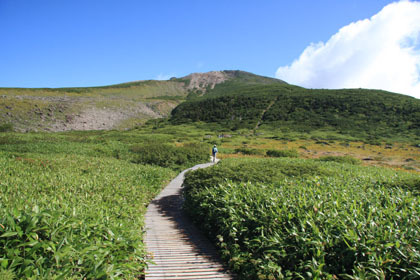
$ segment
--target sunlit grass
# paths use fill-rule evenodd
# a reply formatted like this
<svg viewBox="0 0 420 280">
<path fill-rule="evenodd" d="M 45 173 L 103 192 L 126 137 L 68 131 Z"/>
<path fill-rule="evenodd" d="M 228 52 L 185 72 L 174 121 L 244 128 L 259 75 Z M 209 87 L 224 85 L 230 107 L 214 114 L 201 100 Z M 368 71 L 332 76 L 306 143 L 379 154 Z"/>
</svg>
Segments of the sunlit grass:
<svg viewBox="0 0 420 280">
<path fill-rule="evenodd" d="M 284 158 L 280 159 L 243 157 L 226 159 L 214 167 L 189 173 L 185 182 L 186 208 L 191 217 L 218 246 L 221 253 L 232 269 L 240 275 L 240 279 L 416 279 L 420 272 L 420 249 L 418 240 L 420 212 L 419 204 L 420 176 L 385 168 L 358 166 L 349 157 L 345 160 L 351 163 L 321 162 L 317 160 Z"/>
<path fill-rule="evenodd" d="M 291 137 L 279 137 L 271 131 L 261 131 L 258 135 L 249 130 L 232 131 L 206 124 L 169 125 L 165 120 L 154 120 L 140 125 L 137 129 L 122 131 L 76 131 L 56 133 L 0 133 L 0 199 L 4 218 L 0 222 L 9 232 L 0 239 L 5 249 L 36 241 L 33 234 L 44 235 L 45 244 L 39 244 L 36 250 L 25 245 L 28 258 L 41 258 L 44 262 L 31 266 L 33 270 L 24 272 L 20 251 L 0 256 L 0 265 L 10 273 L 17 275 L 43 275 L 47 277 L 64 274 L 76 277 L 84 270 L 85 275 L 118 275 L 122 270 L 134 276 L 140 274 L 145 265 L 145 253 L 142 242 L 141 227 L 146 204 L 175 173 L 173 169 L 185 168 L 199 161 L 207 161 L 213 145 L 217 143 L 219 150 L 218 158 L 233 165 L 239 165 L 244 161 L 254 162 L 256 168 L 258 160 L 270 163 L 276 162 L 266 156 L 267 150 L 296 150 L 300 157 L 297 161 L 328 156 L 347 156 L 362 160 L 363 165 L 381 165 L 394 168 L 382 171 L 384 180 L 392 178 L 396 170 L 406 170 L 418 175 L 420 168 L 420 149 L 406 142 L 371 144 L 349 139 L 319 139 L 296 133 Z M 57 251 L 60 256 L 58 263 L 54 263 L 54 253 L 41 254 L 38 250 L 44 250 L 44 245 L 60 243 L 68 232 L 66 226 L 75 224 L 75 230 L 81 230 L 77 224 L 87 220 L 92 220 L 92 227 L 87 224 L 82 231 L 97 241 L 87 238 L 79 242 L 76 233 L 61 247 L 83 252 L 83 248 L 89 244 L 100 244 L 103 236 L 107 247 L 122 246 L 119 250 L 127 257 L 135 250 L 135 265 L 127 268 L 115 259 L 110 260 L 107 251 L 100 245 L 98 254 L 105 262 L 95 269 L 87 263 L 93 261 L 90 249 L 81 254 Z M 135 152 L 152 143 L 162 143 L 180 151 L 189 147 L 202 147 L 195 150 L 193 162 L 188 159 L 180 165 L 163 168 L 139 165 L 132 162 L 142 162 Z M 127 236 L 126 241 L 136 243 L 135 247 L 122 245 L 107 235 L 110 228 L 115 235 L 124 234 L 117 231 L 138 231 L 135 236 Z M 322 168 L 338 166 L 334 163 L 320 163 L 314 160 L 308 172 L 314 169 L 317 174 L 324 174 Z M 34 217 L 39 217 L 28 231 L 33 233 L 19 235 L 21 224 Z M 126 209 L 130 214 L 127 221 L 116 219 L 120 209 Z M 296 165 L 293 172 L 303 172 L 306 165 Z M 218 178 L 225 183 L 227 174 L 222 173 Z M 265 178 L 271 174 L 264 171 L 258 178 Z M 85 262 L 82 267 L 74 263 L 75 259 Z M 117 221 L 124 223 L 123 227 L 114 226 Z M 60 234 L 53 236 L 50 231 L 55 229 Z M 16 266 L 11 267 L 11 262 L 16 256 Z M 76 267 L 77 271 L 64 269 L 64 267 Z M 367 167 L 360 166 L 356 169 L 361 172 Z M 254 154 L 246 155 L 242 153 L 251 150 Z M 80 214 L 73 217 L 73 208 Z M 161 164 L 161 161 L 150 161 L 154 164 Z M 136 197 L 128 195 L 134 192 L 138 193 Z M 285 162 L 294 160 L 285 158 Z M 120 260 L 126 259 L 120 254 Z M 186 152 L 180 153 L 187 156 Z"/>
</svg>

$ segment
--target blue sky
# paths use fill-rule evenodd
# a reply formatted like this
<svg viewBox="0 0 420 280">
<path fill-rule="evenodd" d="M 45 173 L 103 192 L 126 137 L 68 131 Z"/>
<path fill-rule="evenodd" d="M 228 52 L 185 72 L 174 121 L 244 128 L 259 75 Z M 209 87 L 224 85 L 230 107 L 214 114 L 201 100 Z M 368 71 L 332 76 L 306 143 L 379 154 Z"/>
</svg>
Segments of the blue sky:
<svg viewBox="0 0 420 280">
<path fill-rule="evenodd" d="M 275 0 L 250 1 L 246 0 L 178 1 L 164 0 L 144 1 L 130 1 L 86 0 L 58 1 L 0 0 L 0 87 L 65 87 L 106 85 L 136 80 L 166 78 L 173 76 L 181 77 L 193 72 L 203 72 L 215 70 L 240 69 L 262 75 L 276 77 L 279 67 L 291 66 L 311 43 L 326 42 L 343 27 L 357 21 L 370 18 L 393 1 L 377 0 L 295 0 L 285 1 Z"/>
</svg>

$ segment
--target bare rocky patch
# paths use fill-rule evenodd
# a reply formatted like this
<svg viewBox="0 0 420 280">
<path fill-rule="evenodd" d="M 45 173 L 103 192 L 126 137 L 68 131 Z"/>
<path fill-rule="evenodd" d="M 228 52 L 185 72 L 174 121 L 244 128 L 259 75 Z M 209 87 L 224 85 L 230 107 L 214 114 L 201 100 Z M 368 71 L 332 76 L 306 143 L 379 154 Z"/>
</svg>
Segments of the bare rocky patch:
<svg viewBox="0 0 420 280">
<path fill-rule="evenodd" d="M 221 83 L 229 79 L 230 77 L 225 72 L 219 71 L 210 71 L 212 72 L 202 73 L 194 73 L 187 76 L 185 78 L 190 80 L 190 82 L 188 86 L 187 87 L 188 90 L 200 90 L 204 92 L 205 92 L 207 88 L 213 89 L 216 85 Z"/>
<path fill-rule="evenodd" d="M 66 115 L 65 121 L 58 121 L 52 125 L 51 130 L 54 131 L 79 130 L 105 130 L 118 128 L 121 123 L 129 119 L 136 118 L 140 120 L 143 119 L 158 118 L 165 117 L 161 114 L 153 110 L 148 104 L 137 102 L 130 107 L 114 108 L 105 108 L 89 107 L 77 114 L 70 115 Z"/>
<path fill-rule="evenodd" d="M 156 100 L 145 102 L 121 99 L 97 97 L 67 97 L 31 96 L 15 96 L 11 97 L 5 97 L 0 100 L 0 107 L 2 111 L 0 115 L 0 123 L 9 123 L 13 124 L 14 130 L 22 132 L 33 131 L 50 131 L 87 130 L 97 130 L 118 129 L 122 126 L 127 128 L 127 124 L 134 120 L 134 123 L 141 123 L 149 119 L 166 117 L 170 112 L 178 103 L 173 101 L 160 100 Z"/>
</svg>

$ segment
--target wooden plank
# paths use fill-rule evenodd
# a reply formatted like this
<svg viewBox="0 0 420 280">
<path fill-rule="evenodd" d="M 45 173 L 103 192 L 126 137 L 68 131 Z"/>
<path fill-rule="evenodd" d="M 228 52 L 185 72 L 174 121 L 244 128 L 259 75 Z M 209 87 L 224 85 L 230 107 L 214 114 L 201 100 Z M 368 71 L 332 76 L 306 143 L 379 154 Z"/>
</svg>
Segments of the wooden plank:
<svg viewBox="0 0 420 280">
<path fill-rule="evenodd" d="M 186 170 L 169 183 L 169 184 L 149 205 L 146 215 L 146 236 L 145 241 L 148 252 L 152 262 L 146 272 L 145 280 L 154 279 L 234 279 L 234 275 L 229 272 L 220 261 L 217 251 L 212 245 L 182 212 L 182 206 L 181 187 Z M 192 169 L 203 168 L 213 165 L 211 163 L 196 166 Z"/>
</svg>

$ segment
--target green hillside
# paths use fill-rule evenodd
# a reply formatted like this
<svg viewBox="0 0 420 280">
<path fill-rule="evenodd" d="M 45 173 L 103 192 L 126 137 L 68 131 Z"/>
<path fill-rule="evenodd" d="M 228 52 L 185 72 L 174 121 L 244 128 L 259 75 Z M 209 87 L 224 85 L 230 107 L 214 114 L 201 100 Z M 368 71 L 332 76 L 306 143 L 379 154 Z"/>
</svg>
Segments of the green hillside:
<svg viewBox="0 0 420 280">
<path fill-rule="evenodd" d="M 102 87 L 45 89 L 0 88 L 0 248 L 0 279 L 145 279 L 145 269 L 153 260 L 144 243 L 146 209 L 151 200 L 181 170 L 209 160 L 212 146 L 217 144 L 220 163 L 212 167 L 186 173 L 184 209 L 213 242 L 228 267 L 241 279 L 417 279 L 420 274 L 420 196 L 420 100 L 406 96 L 375 90 L 308 90 L 278 80 L 240 71 L 215 71 L 162 81 L 140 81 Z"/>
<path fill-rule="evenodd" d="M 165 118 L 171 116 L 172 123 L 182 123 L 199 121 L 216 124 L 224 128 L 235 130 L 244 128 L 253 130 L 274 128 L 278 131 L 294 131 L 308 133 L 316 131 L 329 131 L 362 139 L 395 138 L 407 138 L 419 140 L 420 132 L 420 100 L 406 96 L 382 91 L 359 89 L 325 90 L 307 89 L 288 84 L 283 81 L 246 72 L 229 70 L 203 73 L 194 73 L 181 78 L 172 78 L 166 81 L 140 81 L 97 87 L 59 88 L 55 89 L 45 88 L 34 89 L 14 88 L 0 88 L 0 130 L 31 131 L 99 130 L 114 129 L 125 129 L 144 124 L 149 119 Z"/>
<path fill-rule="evenodd" d="M 54 89 L 46 88 L 29 89 L 23 88 L 0 88 L 0 124 L 12 124 L 16 131 L 37 131 L 90 130 L 124 128 L 129 128 L 142 123 L 147 119 L 164 117 L 185 98 L 186 94 L 184 82 L 172 81 L 143 81 L 102 87 L 70 88 L 58 88 Z"/>
<path fill-rule="evenodd" d="M 413 137 L 420 135 L 420 100 L 406 96 L 377 90 L 355 89 L 331 90 L 307 89 L 283 83 L 275 84 L 247 86 L 232 82 L 218 85 L 206 95 L 189 100 L 176 107 L 172 112 L 171 120 L 175 123 L 192 122 L 202 121 L 216 123 L 234 130 L 242 128 L 251 129 L 263 128 L 263 127 L 306 132 L 310 133 L 315 130 L 330 130 L 363 138 L 370 137 L 383 137 L 387 138 L 396 136 Z"/>
<path fill-rule="evenodd" d="M 320 141 L 311 138 L 294 140 L 272 137 L 279 132 L 265 130 L 263 134 L 253 134 L 213 127 L 207 123 L 173 125 L 165 120 L 153 120 L 138 128 L 125 131 L 72 131 L 52 133 L 41 132 L 31 133 L 0 132 L 0 247 L 0 279 L 144 279 L 144 269 L 152 261 L 144 244 L 144 213 L 149 202 L 179 171 L 195 164 L 208 161 L 212 145 L 218 145 L 221 162 L 211 169 L 189 173 L 185 187 L 187 210 L 213 241 L 229 267 L 242 279 L 303 279 L 305 275 L 312 279 L 351 279 L 415 279 L 419 272 L 419 227 L 420 149 L 408 143 L 393 143 L 379 146 L 357 141 L 336 140 Z M 394 168 L 365 167 L 364 164 L 385 166 Z"/>
<path fill-rule="evenodd" d="M 388 169 L 362 166 L 353 164 L 303 159 L 281 158 L 273 159 L 259 158 L 226 159 L 212 167 L 187 173 L 184 188 L 185 202 L 184 207 L 191 218 L 216 245 L 222 257 L 241 279 L 419 279 L 420 272 L 419 235 L 419 198 L 420 176 Z"/>
<path fill-rule="evenodd" d="M 185 100 L 205 95 L 218 84 L 225 84 L 224 89 L 228 91 L 240 85 L 246 85 L 282 83 L 280 80 L 264 77 L 241 71 L 215 71 L 206 73 L 196 73 L 180 78 L 172 78 L 166 81 L 158 81 L 152 80 L 131 82 L 107 86 L 93 87 L 53 88 L 0 88 L 0 127 L 21 131 L 54 131 L 77 130 L 95 130 L 132 128 L 143 123 L 149 119 L 167 117 L 173 108 Z"/>
<path fill-rule="evenodd" d="M 222 72 L 226 75 L 227 79 L 220 83 L 215 84 L 214 88 L 209 89 L 208 87 L 205 92 L 201 89 L 191 89 L 188 96 L 189 100 L 196 98 L 196 97 L 207 96 L 207 97 L 212 96 L 224 95 L 233 93 L 239 88 L 244 88 L 252 86 L 260 85 L 287 85 L 287 83 L 281 80 L 257 75 L 248 72 L 236 70 L 226 70 Z M 194 74 L 190 75 L 185 78 L 191 78 Z M 190 84 L 191 82 L 190 80 L 186 81 Z"/>
</svg>

